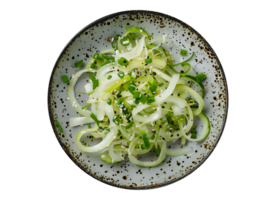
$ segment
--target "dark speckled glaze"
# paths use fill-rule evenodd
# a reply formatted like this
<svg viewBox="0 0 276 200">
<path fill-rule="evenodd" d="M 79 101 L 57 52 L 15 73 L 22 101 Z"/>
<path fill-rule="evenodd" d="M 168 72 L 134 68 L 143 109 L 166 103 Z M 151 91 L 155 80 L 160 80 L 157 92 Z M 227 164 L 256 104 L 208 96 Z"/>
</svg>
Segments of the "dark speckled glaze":
<svg viewBox="0 0 276 200">
<path fill-rule="evenodd" d="M 167 185 L 183 178 L 195 171 L 210 155 L 216 146 L 222 134 L 226 121 L 228 109 L 228 92 L 226 78 L 219 60 L 215 52 L 205 39 L 196 31 L 191 27 L 185 23 L 175 18 L 164 14 L 151 11 L 140 11 L 125 11 L 109 15 L 95 21 L 87 26 L 74 36 L 71 41 L 67 44 L 61 53 L 54 67 L 50 80 L 48 94 L 48 106 L 51 123 L 55 134 L 60 144 L 65 152 L 75 164 L 92 177 L 107 184 L 121 188 L 136 189 L 149 189 Z M 86 127 L 81 127 L 71 128 L 69 124 L 69 118 L 79 116 L 70 104 L 67 93 L 68 83 L 63 83 L 61 77 L 63 75 L 70 77 L 79 70 L 83 69 L 93 54 L 100 51 L 111 48 L 110 42 L 112 37 L 116 34 L 122 34 L 125 30 L 125 26 L 130 24 L 138 26 L 145 29 L 148 33 L 157 36 L 165 34 L 173 41 L 173 46 L 171 51 L 176 61 L 182 61 L 179 52 L 181 48 L 187 49 L 190 54 L 195 51 L 195 55 L 190 62 L 196 73 L 203 72 L 209 77 L 203 82 L 205 89 L 205 95 L 204 100 L 206 104 L 203 111 L 209 117 L 211 125 L 211 131 L 207 139 L 203 143 L 199 144 L 192 142 L 188 142 L 188 145 L 194 147 L 194 151 L 184 156 L 175 157 L 167 156 L 164 162 L 153 168 L 142 168 L 133 164 L 127 159 L 121 163 L 111 164 L 101 161 L 98 153 L 88 153 L 82 152 L 77 148 L 75 137 L 78 132 Z M 76 95 L 81 104 L 85 105 L 85 100 L 89 96 L 76 92 L 84 92 L 83 84 L 88 80 L 88 75 L 83 75 L 75 87 Z M 65 132 L 60 133 L 54 122 L 55 120 L 59 121 Z M 74 64 L 80 60 L 84 60 L 84 64 L 81 68 L 75 69 Z M 178 145 L 179 141 L 168 145 L 168 149 Z M 83 138 L 84 142 L 90 143 L 89 138 Z M 154 160 L 156 152 L 151 152 Z M 195 121 L 198 129 L 202 127 Z M 99 142 L 95 139 L 91 144 Z"/>
</svg>

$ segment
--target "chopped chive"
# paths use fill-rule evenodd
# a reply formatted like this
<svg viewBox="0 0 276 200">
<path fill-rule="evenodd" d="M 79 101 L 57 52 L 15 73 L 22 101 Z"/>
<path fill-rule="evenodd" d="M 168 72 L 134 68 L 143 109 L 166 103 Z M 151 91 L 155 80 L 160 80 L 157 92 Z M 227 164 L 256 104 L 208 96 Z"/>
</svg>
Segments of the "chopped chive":
<svg viewBox="0 0 276 200">
<path fill-rule="evenodd" d="M 86 109 L 88 107 L 92 105 L 90 104 L 87 105 L 83 107 L 82 106 L 82 110 Z"/>
<path fill-rule="evenodd" d="M 62 134 L 63 132 L 63 130 L 59 122 L 56 120 L 55 122 L 59 129 Z"/>
<path fill-rule="evenodd" d="M 155 139 L 155 135 L 154 133 L 151 137 L 152 140 Z"/>
<path fill-rule="evenodd" d="M 138 92 L 134 92 L 133 94 L 133 98 L 138 99 L 140 99 L 140 94 L 142 93 Z"/>
<path fill-rule="evenodd" d="M 142 144 L 141 147 L 142 150 L 145 150 L 146 148 L 144 144 Z"/>
<path fill-rule="evenodd" d="M 110 75 L 106 78 L 109 80 L 113 77 Z"/>
<path fill-rule="evenodd" d="M 197 133 L 197 132 L 193 127 L 191 130 L 191 135 L 192 133 L 191 137 L 192 139 L 196 139 Z"/>
<path fill-rule="evenodd" d="M 133 109 L 134 108 L 136 108 L 136 106 L 134 105 L 129 106 Z"/>
<path fill-rule="evenodd" d="M 163 83 L 161 83 L 157 86 L 161 87 L 165 84 Z"/>
<path fill-rule="evenodd" d="M 191 131 L 191 133 L 195 133 L 196 134 L 197 133 L 196 129 L 192 128 Z"/>
<path fill-rule="evenodd" d="M 116 115 L 113 119 L 113 122 L 117 125 L 121 124 L 120 123 L 120 120 Z"/>
<path fill-rule="evenodd" d="M 120 97 L 119 99 L 118 97 L 117 102 L 118 105 L 122 103 L 122 99 Z"/>
<path fill-rule="evenodd" d="M 187 55 L 187 50 L 181 49 L 180 54 L 180 55 L 185 56 Z"/>
<path fill-rule="evenodd" d="M 121 71 L 117 73 L 118 77 L 122 79 L 123 79 L 125 74 L 123 74 L 125 73 Z"/>
<path fill-rule="evenodd" d="M 147 64 L 152 62 L 152 59 L 148 58 L 150 59 L 145 59 L 145 63 L 147 63 Z"/>
<path fill-rule="evenodd" d="M 142 93 L 140 100 L 144 105 L 147 101 L 147 99 L 145 95 L 143 94 Z"/>
<path fill-rule="evenodd" d="M 110 98 L 108 98 L 107 103 L 109 105 L 111 105 L 112 101 Z"/>
<path fill-rule="evenodd" d="M 114 61 L 116 59 L 112 56 L 109 56 L 102 54 L 100 55 L 105 59 Z"/>
<path fill-rule="evenodd" d="M 94 75 L 93 75 L 91 72 L 89 76 L 93 83 L 93 91 L 99 84 L 98 78 L 97 80 Z"/>
<path fill-rule="evenodd" d="M 136 86 L 134 82 L 131 81 L 129 85 L 128 84 L 128 89 L 132 94 L 135 90 L 135 86 Z"/>
<path fill-rule="evenodd" d="M 101 67 L 105 65 L 110 63 L 110 61 L 108 60 L 104 62 L 101 64 Z"/>
<path fill-rule="evenodd" d="M 187 102 L 191 108 L 198 108 L 199 105 L 198 102 L 193 99 L 189 97 Z"/>
<path fill-rule="evenodd" d="M 112 48 L 117 49 L 117 44 L 118 38 L 121 36 L 118 34 L 114 36 L 111 42 L 111 44 Z"/>
<path fill-rule="evenodd" d="M 63 75 L 65 76 L 62 76 L 62 79 L 64 83 L 69 82 L 68 76 L 67 75 Z"/>
<path fill-rule="evenodd" d="M 90 68 L 95 69 L 97 69 L 97 67 L 95 63 L 92 63 L 90 67 Z"/>
<path fill-rule="evenodd" d="M 161 153 L 161 149 L 158 147 L 156 150 L 156 151 L 159 155 Z"/>
<path fill-rule="evenodd" d="M 132 125 L 134 124 L 130 123 L 126 126 L 125 127 L 126 130 L 132 127 Z"/>
<path fill-rule="evenodd" d="M 123 57 L 121 57 L 118 61 L 119 64 L 123 66 L 126 65 L 128 65 L 129 61 L 128 63 L 128 60 Z"/>
<path fill-rule="evenodd" d="M 200 82 L 206 79 L 207 77 L 204 73 L 200 73 L 194 78 L 197 78 Z"/>
<path fill-rule="evenodd" d="M 172 129 L 178 129 L 179 128 L 178 125 L 174 124 L 175 125 L 170 125 L 169 128 Z"/>
<path fill-rule="evenodd" d="M 130 43 L 128 36 L 126 36 L 121 39 L 121 44 L 124 46 L 128 46 Z"/>
<path fill-rule="evenodd" d="M 93 59 L 96 59 L 98 57 L 99 53 L 96 53 L 93 55 Z"/>
<path fill-rule="evenodd" d="M 140 131 L 142 135 L 142 138 L 144 142 L 144 144 L 147 150 L 150 146 L 150 145 L 148 137 L 145 129 L 143 129 L 141 130 Z"/>
<path fill-rule="evenodd" d="M 147 36 L 149 40 L 151 38 L 154 36 L 152 35 L 149 35 Z"/>
<path fill-rule="evenodd" d="M 84 60 L 81 60 L 75 64 L 75 68 L 78 68 L 82 65 L 83 61 Z"/>
<path fill-rule="evenodd" d="M 94 114 L 93 111 L 90 115 L 90 117 L 94 120 L 98 127 L 99 127 L 99 122 L 97 118 Z"/>
<path fill-rule="evenodd" d="M 147 100 L 147 104 L 151 104 L 151 103 L 155 102 L 155 97 L 153 96 L 148 96 Z"/>
<path fill-rule="evenodd" d="M 135 99 L 134 103 L 137 104 L 139 104 L 139 99 Z"/>
<path fill-rule="evenodd" d="M 87 125 L 90 130 L 91 126 L 90 123 L 89 125 L 88 123 Z"/>
<path fill-rule="evenodd" d="M 168 124 L 171 124 L 172 120 L 172 117 L 171 116 L 167 116 L 167 120 Z"/>
</svg>

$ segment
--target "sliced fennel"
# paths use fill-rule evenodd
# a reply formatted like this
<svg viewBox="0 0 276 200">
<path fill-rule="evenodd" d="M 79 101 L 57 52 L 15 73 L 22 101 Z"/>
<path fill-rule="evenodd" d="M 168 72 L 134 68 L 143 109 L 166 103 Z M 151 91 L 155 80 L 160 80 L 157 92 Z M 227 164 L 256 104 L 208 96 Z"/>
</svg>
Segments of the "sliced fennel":
<svg viewBox="0 0 276 200">
<path fill-rule="evenodd" d="M 112 44 L 112 49 L 108 49 L 95 54 L 84 69 L 73 75 L 68 88 L 68 97 L 74 109 L 82 116 L 70 118 L 70 127 L 81 126 L 85 124 L 95 123 L 94 127 L 80 131 L 76 136 L 77 145 L 80 150 L 86 152 L 101 152 L 100 159 L 108 163 L 117 163 L 124 160 L 127 155 L 132 163 L 142 167 L 153 167 L 161 163 L 167 156 L 181 156 L 192 152 L 194 147 L 186 146 L 186 141 L 202 142 L 208 137 L 210 130 L 210 121 L 203 112 L 204 106 L 204 87 L 201 82 L 207 77 L 202 73 L 196 75 L 192 67 L 188 62 L 192 57 L 182 63 L 174 64 L 174 57 L 161 45 L 166 41 L 166 37 L 151 39 L 146 31 L 138 27 L 130 27 L 122 36 L 116 35 Z M 82 73 L 90 73 L 90 81 L 84 85 L 85 92 L 89 95 L 86 101 L 88 105 L 82 107 L 75 97 L 74 88 Z M 83 136 L 88 133 L 93 137 L 102 139 L 101 143 L 91 146 L 84 146 L 81 141 Z M 150 152 L 154 147 L 159 155 L 155 161 L 141 161 L 137 156 Z M 203 127 L 201 134 L 193 128 L 195 116 L 201 120 Z M 167 149 L 167 142 L 181 140 L 182 148 Z M 191 88 L 191 81 L 196 83 L 201 90 L 201 95 Z M 184 69 L 179 72 L 174 66 L 180 65 Z"/>
</svg>

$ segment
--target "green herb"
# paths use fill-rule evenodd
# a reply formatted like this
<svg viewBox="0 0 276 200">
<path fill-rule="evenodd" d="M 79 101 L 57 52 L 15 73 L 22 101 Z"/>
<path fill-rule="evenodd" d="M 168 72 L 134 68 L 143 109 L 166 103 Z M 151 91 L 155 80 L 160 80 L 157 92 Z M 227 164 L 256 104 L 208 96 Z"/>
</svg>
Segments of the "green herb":
<svg viewBox="0 0 276 200">
<path fill-rule="evenodd" d="M 122 79 L 123 79 L 125 74 L 123 74 L 125 73 L 121 71 L 117 73 L 118 77 Z"/>
<path fill-rule="evenodd" d="M 125 37 L 120 40 L 122 45 L 124 46 L 128 46 L 130 43 L 129 38 L 127 36 Z"/>
<path fill-rule="evenodd" d="M 97 80 L 94 75 L 91 73 L 90 72 L 89 76 L 93 83 L 93 91 L 99 84 L 98 78 Z"/>
<path fill-rule="evenodd" d="M 204 73 L 200 73 L 196 76 L 194 77 L 197 78 L 200 82 L 206 79 L 207 77 Z"/>
<path fill-rule="evenodd" d="M 179 126 L 175 124 L 174 125 L 170 125 L 169 128 L 170 129 L 179 129 Z"/>
<path fill-rule="evenodd" d="M 59 122 L 56 120 L 55 122 L 59 129 L 62 134 L 63 132 L 63 130 Z"/>
<path fill-rule="evenodd" d="M 113 122 L 117 125 L 119 125 L 121 120 L 120 121 L 120 117 L 119 119 L 116 115 L 113 119 Z"/>
<path fill-rule="evenodd" d="M 118 62 L 121 66 L 128 65 L 129 64 L 128 60 L 123 57 L 121 57 L 118 61 Z"/>
<path fill-rule="evenodd" d="M 105 65 L 110 63 L 110 61 L 108 60 L 104 62 L 101 64 L 101 67 Z"/>
<path fill-rule="evenodd" d="M 125 127 L 126 130 L 132 127 L 132 125 L 134 124 L 130 123 L 126 126 Z"/>
<path fill-rule="evenodd" d="M 136 108 L 136 106 L 134 105 L 129 106 L 133 109 L 134 108 Z"/>
<path fill-rule="evenodd" d="M 140 100 L 144 105 L 147 101 L 147 99 L 145 95 L 143 94 L 141 94 Z"/>
<path fill-rule="evenodd" d="M 91 68 L 97 70 L 97 68 L 96 64 L 92 63 L 90 67 Z"/>
<path fill-rule="evenodd" d="M 68 76 L 67 75 L 63 75 L 65 76 L 62 76 L 62 79 L 64 83 L 69 82 Z"/>
<path fill-rule="evenodd" d="M 180 54 L 180 55 L 185 56 L 187 55 L 187 50 L 181 49 Z"/>
<path fill-rule="evenodd" d="M 161 149 L 158 147 L 156 150 L 156 151 L 159 155 L 161 153 Z"/>
<path fill-rule="evenodd" d="M 191 108 L 198 108 L 199 105 L 198 102 L 193 99 L 189 97 L 187 102 Z"/>
<path fill-rule="evenodd" d="M 134 82 L 132 81 L 131 81 L 128 86 L 128 89 L 132 94 L 135 90 L 135 86 L 136 86 Z"/>
<path fill-rule="evenodd" d="M 161 83 L 157 86 L 161 87 L 165 84 L 163 83 Z"/>
<path fill-rule="evenodd" d="M 87 125 L 90 130 L 91 126 L 90 123 L 89 125 L 88 123 Z"/>
<path fill-rule="evenodd" d="M 113 77 L 110 75 L 106 78 L 109 80 Z"/>
<path fill-rule="evenodd" d="M 92 57 L 94 58 L 92 59 L 97 59 L 97 58 L 99 55 L 99 53 L 95 53 Z"/>
<path fill-rule="evenodd" d="M 197 133 L 197 132 L 193 127 L 191 130 L 191 135 L 192 133 L 191 137 L 192 139 L 196 139 Z"/>
<path fill-rule="evenodd" d="M 103 54 L 99 54 L 102 55 L 100 56 L 107 60 L 111 60 L 114 61 L 115 59 L 115 57 L 113 56 L 108 56 Z"/>
<path fill-rule="evenodd" d="M 98 127 L 100 127 L 99 124 L 99 122 L 97 118 L 93 112 L 90 114 L 90 117 L 94 120 Z"/>
<path fill-rule="evenodd" d="M 110 105 L 112 104 L 112 100 L 109 98 L 108 97 L 107 104 Z"/>
<path fill-rule="evenodd" d="M 145 129 L 141 129 L 143 130 L 140 130 L 142 137 L 142 138 L 144 142 L 145 147 L 147 150 L 150 146 L 149 140 Z"/>
<path fill-rule="evenodd" d="M 118 105 L 122 103 L 122 99 L 120 97 L 119 99 L 118 97 L 117 102 Z"/>
<path fill-rule="evenodd" d="M 134 39 L 138 38 L 138 34 L 134 33 L 128 33 L 127 37 L 130 39 Z"/>
<path fill-rule="evenodd" d="M 118 38 L 121 36 L 117 34 L 117 35 L 114 36 L 111 42 L 111 44 L 112 48 L 117 49 L 117 44 Z"/>
<path fill-rule="evenodd" d="M 142 150 L 145 150 L 146 148 L 144 144 L 142 144 L 141 147 Z"/>
<path fill-rule="evenodd" d="M 155 102 L 155 97 L 153 96 L 148 96 L 147 100 L 147 104 L 151 104 L 151 103 Z"/>
<path fill-rule="evenodd" d="M 167 120 L 168 124 L 171 124 L 172 120 L 172 117 L 171 116 L 167 116 Z"/>
<path fill-rule="evenodd" d="M 140 94 L 142 93 L 138 92 L 134 92 L 133 94 L 133 98 L 138 99 L 139 101 L 140 97 Z"/>
<path fill-rule="evenodd" d="M 148 58 L 150 59 L 145 59 L 145 63 L 147 63 L 147 64 L 152 62 L 152 59 Z"/>
<path fill-rule="evenodd" d="M 90 104 L 87 105 L 83 107 L 82 106 L 82 110 L 86 109 L 88 107 L 92 105 Z"/>
<path fill-rule="evenodd" d="M 81 60 L 75 64 L 75 68 L 78 68 L 82 65 L 83 61 L 84 60 Z"/>
</svg>

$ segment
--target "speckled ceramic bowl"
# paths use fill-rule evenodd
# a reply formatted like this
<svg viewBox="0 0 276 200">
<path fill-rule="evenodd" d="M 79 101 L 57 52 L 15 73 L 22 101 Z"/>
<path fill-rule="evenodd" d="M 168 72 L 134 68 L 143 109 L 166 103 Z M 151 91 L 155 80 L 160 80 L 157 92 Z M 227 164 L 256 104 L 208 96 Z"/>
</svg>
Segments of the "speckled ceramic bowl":
<svg viewBox="0 0 276 200">
<path fill-rule="evenodd" d="M 109 15 L 95 21 L 87 26 L 74 36 L 70 42 L 65 47 L 58 58 L 51 75 L 48 94 L 48 105 L 50 118 L 54 132 L 60 144 L 65 152 L 71 160 L 90 176 L 100 181 L 117 187 L 141 189 L 154 188 L 170 184 L 183 178 L 195 171 L 210 155 L 216 146 L 222 134 L 226 122 L 228 106 L 228 92 L 225 75 L 220 62 L 217 56 L 212 48 L 202 36 L 195 30 L 184 22 L 167 15 L 150 11 L 127 11 Z M 205 95 L 204 100 L 206 104 L 203 111 L 209 117 L 211 125 L 211 131 L 206 141 L 200 144 L 188 141 L 188 145 L 194 147 L 194 151 L 188 155 L 176 157 L 167 156 L 164 162 L 153 168 L 142 168 L 133 164 L 127 159 L 121 163 L 111 164 L 101 161 L 98 153 L 86 153 L 79 150 L 76 144 L 75 135 L 85 127 L 70 128 L 69 118 L 79 116 L 72 107 L 69 100 L 67 90 L 68 84 L 62 82 L 61 76 L 66 75 L 70 77 L 77 72 L 80 68 L 74 68 L 74 64 L 81 59 L 85 62 L 81 68 L 85 68 L 84 67 L 94 53 L 110 48 L 110 42 L 112 37 L 116 34 L 122 34 L 125 30 L 125 26 L 130 24 L 138 26 L 145 29 L 148 33 L 155 36 L 166 34 L 173 42 L 173 49 L 172 53 L 175 57 L 176 61 L 180 61 L 179 49 L 184 48 L 190 52 L 196 52 L 190 63 L 196 72 L 204 72 L 208 77 L 203 83 L 205 87 Z M 83 75 L 76 86 L 75 91 L 84 91 L 83 85 L 88 79 L 88 75 Z M 87 104 L 85 100 L 88 96 L 84 94 L 76 93 L 79 101 L 82 105 Z M 60 133 L 53 121 L 58 120 L 63 128 L 64 132 Z M 95 143 L 100 141 L 95 140 L 91 142 L 86 138 L 85 140 L 90 144 Z M 173 148 L 178 142 L 172 144 L 168 144 L 168 148 Z"/>
</svg>

